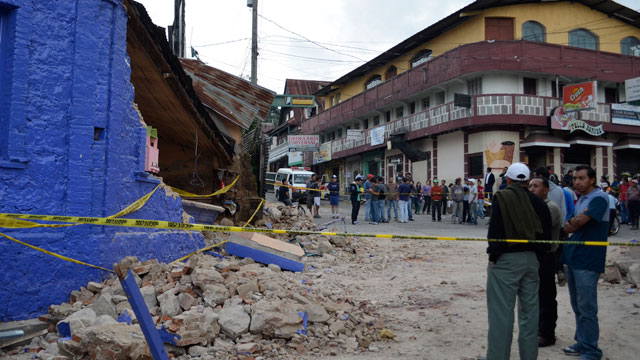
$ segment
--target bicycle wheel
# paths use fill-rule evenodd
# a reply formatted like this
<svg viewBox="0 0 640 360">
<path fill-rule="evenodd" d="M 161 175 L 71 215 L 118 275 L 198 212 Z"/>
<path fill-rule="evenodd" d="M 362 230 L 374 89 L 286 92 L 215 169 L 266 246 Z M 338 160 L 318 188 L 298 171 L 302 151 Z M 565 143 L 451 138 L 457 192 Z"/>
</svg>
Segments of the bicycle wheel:
<svg viewBox="0 0 640 360">
<path fill-rule="evenodd" d="M 614 219 L 613 229 L 612 230 L 611 235 L 615 235 L 619 232 L 620 228 L 620 220 L 618 216 L 617 215 Z"/>
</svg>

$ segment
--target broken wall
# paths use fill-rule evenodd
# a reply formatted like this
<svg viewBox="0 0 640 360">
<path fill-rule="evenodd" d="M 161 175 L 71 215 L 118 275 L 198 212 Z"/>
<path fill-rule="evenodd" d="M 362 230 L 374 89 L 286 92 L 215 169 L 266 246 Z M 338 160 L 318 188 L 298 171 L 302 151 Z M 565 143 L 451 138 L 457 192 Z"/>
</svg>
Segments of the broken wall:
<svg viewBox="0 0 640 360">
<path fill-rule="evenodd" d="M 130 81 L 130 69 L 126 46 L 127 16 L 121 2 L 116 0 L 92 0 L 53 2 L 30 0 L 0 0 L 0 4 L 8 19 L 7 46 L 2 54 L 5 65 L 0 90 L 0 130 L 0 212 L 86 216 L 106 216 L 114 214 L 155 187 L 160 182 L 144 173 L 145 130 L 133 106 L 134 91 Z M 81 225 L 62 229 L 0 230 L 18 239 L 66 256 L 108 268 L 124 256 L 135 255 L 142 259 L 155 258 L 168 261 L 201 247 L 204 242 L 200 234 L 190 235 L 183 231 L 176 232 Z M 0 244 L 3 260 L 0 264 L 0 321 L 19 320 L 45 313 L 49 304 L 67 301 L 69 292 L 92 280 L 100 280 L 106 276 L 105 272 L 60 260 L 2 238 Z M 143 209 L 127 217 L 182 221 L 181 198 L 169 196 L 160 188 Z"/>
</svg>

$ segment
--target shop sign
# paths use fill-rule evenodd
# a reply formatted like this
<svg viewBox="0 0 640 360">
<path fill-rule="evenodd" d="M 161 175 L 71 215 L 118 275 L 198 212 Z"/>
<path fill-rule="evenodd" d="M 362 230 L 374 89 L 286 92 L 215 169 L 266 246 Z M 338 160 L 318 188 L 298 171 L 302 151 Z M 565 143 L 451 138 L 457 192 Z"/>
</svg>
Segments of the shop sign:
<svg viewBox="0 0 640 360">
<path fill-rule="evenodd" d="M 319 139 L 319 135 L 287 135 L 287 141 L 290 152 L 309 151 L 318 151 Z"/>
<path fill-rule="evenodd" d="M 303 152 L 289 152 L 288 155 L 288 165 L 291 166 L 301 165 L 303 162 Z"/>
<path fill-rule="evenodd" d="M 586 110 L 590 110 L 596 108 L 597 91 L 596 81 L 563 86 L 563 108 L 564 112 L 572 112 Z"/>
<path fill-rule="evenodd" d="M 350 141 L 358 141 L 362 140 L 362 132 L 361 130 L 353 129 L 347 129 L 347 140 Z"/>
<path fill-rule="evenodd" d="M 313 160 L 314 165 L 319 163 L 326 162 L 331 160 L 332 151 L 331 142 L 327 142 L 327 143 L 322 144 L 319 146 L 319 150 L 318 152 L 314 152 L 314 162 Z"/>
<path fill-rule="evenodd" d="M 631 105 L 627 104 L 611 104 L 611 111 L 612 123 L 636 126 L 640 126 L 640 106 Z"/>
<path fill-rule="evenodd" d="M 593 126 L 581 120 L 576 119 L 576 113 L 565 113 L 562 106 L 558 106 L 552 110 L 551 119 L 551 128 L 558 130 L 569 130 L 571 133 L 577 130 L 581 130 L 593 136 L 598 136 L 604 134 L 604 129 L 603 131 L 602 125 Z"/>
<path fill-rule="evenodd" d="M 385 126 L 383 125 L 384 126 L 377 127 L 370 130 L 370 142 L 371 146 L 382 145 L 384 142 Z"/>
<path fill-rule="evenodd" d="M 625 80 L 625 92 L 626 100 L 627 102 L 634 101 L 639 101 L 640 99 L 640 77 L 636 77 L 638 78 L 629 79 Z"/>
</svg>

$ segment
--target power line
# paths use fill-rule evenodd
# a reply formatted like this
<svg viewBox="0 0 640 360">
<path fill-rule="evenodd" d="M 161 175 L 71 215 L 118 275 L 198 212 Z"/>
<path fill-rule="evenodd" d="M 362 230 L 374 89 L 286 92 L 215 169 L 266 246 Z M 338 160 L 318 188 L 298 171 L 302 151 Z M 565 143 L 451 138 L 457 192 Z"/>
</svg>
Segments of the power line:
<svg viewBox="0 0 640 360">
<path fill-rule="evenodd" d="M 241 38 L 239 39 L 232 40 L 216 43 L 207 44 L 201 45 L 193 45 L 193 47 L 205 47 L 221 45 L 238 42 L 250 39 L 248 38 Z"/>
<path fill-rule="evenodd" d="M 338 51 L 334 50 L 314 41 L 309 39 L 306 37 L 302 35 L 287 29 L 275 22 L 261 15 L 260 16 L 260 17 L 269 22 L 282 29 L 286 31 L 302 38 L 320 47 L 332 52 L 336 53 L 340 55 L 351 57 L 361 61 L 366 62 L 366 61 L 353 55 L 349 54 L 342 53 Z"/>
<path fill-rule="evenodd" d="M 346 63 L 360 63 L 367 62 L 364 60 L 359 61 L 347 60 L 343 60 L 327 59 L 311 57 L 302 56 L 289 54 L 287 53 L 279 52 L 263 48 L 262 50 L 267 52 L 284 56 L 289 57 L 308 60 L 311 61 L 325 62 Z"/>
</svg>

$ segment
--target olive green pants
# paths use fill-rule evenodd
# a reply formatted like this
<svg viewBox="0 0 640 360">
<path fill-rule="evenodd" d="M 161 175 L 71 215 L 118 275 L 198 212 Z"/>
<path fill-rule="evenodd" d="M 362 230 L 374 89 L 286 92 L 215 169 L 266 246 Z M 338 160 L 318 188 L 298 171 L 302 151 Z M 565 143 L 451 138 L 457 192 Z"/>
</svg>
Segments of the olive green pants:
<svg viewBox="0 0 640 360">
<path fill-rule="evenodd" d="M 518 339 L 520 360 L 536 360 L 538 353 L 538 344 L 537 340 L 539 308 L 538 297 L 539 280 L 538 275 L 538 261 L 534 252 L 528 251 L 526 252 L 506 253 L 502 255 L 494 266 L 488 266 L 487 273 L 487 303 L 489 324 L 487 358 L 489 360 L 506 360 L 510 358 L 514 321 L 514 309 L 517 297 L 518 301 L 518 324 L 519 330 Z"/>
</svg>

